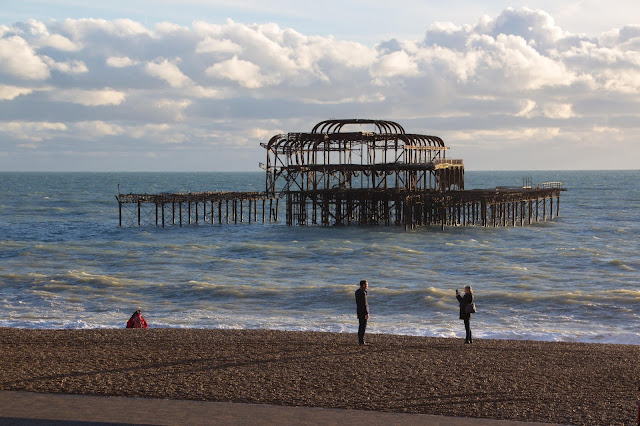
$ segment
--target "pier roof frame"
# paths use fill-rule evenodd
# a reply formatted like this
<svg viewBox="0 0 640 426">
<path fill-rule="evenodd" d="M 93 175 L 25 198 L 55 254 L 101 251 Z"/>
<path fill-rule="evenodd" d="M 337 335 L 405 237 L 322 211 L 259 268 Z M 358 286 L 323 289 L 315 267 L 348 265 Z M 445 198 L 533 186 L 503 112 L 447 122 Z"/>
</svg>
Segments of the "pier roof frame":
<svg viewBox="0 0 640 426">
<path fill-rule="evenodd" d="M 326 120 L 316 124 L 310 133 L 290 133 L 274 135 L 267 144 L 261 144 L 264 148 L 274 153 L 290 154 L 294 152 L 325 151 L 340 151 L 346 149 L 346 144 L 355 144 L 368 145 L 377 149 L 391 149 L 395 150 L 410 149 L 439 150 L 448 150 L 442 139 L 436 136 L 416 134 L 407 134 L 401 125 L 392 121 L 363 119 L 343 119 L 341 120 Z M 379 132 L 343 132 L 343 126 L 351 124 L 361 125 L 366 124 L 373 124 Z"/>
</svg>

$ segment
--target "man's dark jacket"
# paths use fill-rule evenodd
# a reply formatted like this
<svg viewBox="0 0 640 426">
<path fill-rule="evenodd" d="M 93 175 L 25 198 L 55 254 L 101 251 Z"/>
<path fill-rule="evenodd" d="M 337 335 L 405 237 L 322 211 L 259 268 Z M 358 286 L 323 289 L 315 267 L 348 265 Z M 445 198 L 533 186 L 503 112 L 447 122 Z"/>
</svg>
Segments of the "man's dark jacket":
<svg viewBox="0 0 640 426">
<path fill-rule="evenodd" d="M 357 314 L 358 318 L 363 318 L 369 314 L 369 308 L 367 300 L 367 291 L 360 288 L 355 291 L 355 296 L 357 307 Z"/>
</svg>

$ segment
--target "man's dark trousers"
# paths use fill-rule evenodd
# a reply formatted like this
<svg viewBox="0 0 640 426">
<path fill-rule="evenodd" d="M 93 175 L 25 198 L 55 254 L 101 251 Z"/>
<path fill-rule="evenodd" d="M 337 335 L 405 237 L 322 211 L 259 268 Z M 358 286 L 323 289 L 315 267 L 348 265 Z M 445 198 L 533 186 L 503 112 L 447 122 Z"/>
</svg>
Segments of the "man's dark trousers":
<svg viewBox="0 0 640 426">
<path fill-rule="evenodd" d="M 364 339 L 365 331 L 367 324 L 367 320 L 365 316 L 358 316 L 359 323 L 358 336 L 359 342 L 360 344 L 364 344 Z"/>
</svg>

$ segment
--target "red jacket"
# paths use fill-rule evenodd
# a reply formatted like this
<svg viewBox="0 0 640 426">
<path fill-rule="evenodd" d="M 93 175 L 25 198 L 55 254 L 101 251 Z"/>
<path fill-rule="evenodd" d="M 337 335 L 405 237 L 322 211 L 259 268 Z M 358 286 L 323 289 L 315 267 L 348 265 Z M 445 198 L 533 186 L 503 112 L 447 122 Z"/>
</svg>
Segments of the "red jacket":
<svg viewBox="0 0 640 426">
<path fill-rule="evenodd" d="M 128 321 L 126 327 L 127 328 L 148 328 L 147 323 L 144 318 L 140 314 L 136 313 L 134 313 Z"/>
</svg>

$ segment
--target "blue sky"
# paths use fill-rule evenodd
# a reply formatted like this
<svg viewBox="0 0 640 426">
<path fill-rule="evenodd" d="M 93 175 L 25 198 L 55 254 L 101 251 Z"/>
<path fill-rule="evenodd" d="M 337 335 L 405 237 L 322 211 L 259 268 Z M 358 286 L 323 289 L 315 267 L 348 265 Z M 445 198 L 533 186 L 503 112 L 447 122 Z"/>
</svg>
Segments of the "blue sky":
<svg viewBox="0 0 640 426">
<path fill-rule="evenodd" d="M 259 144 L 277 133 L 309 131 L 315 123 L 330 118 L 376 118 L 397 121 L 409 132 L 441 136 L 451 148 L 450 156 L 463 159 L 468 170 L 601 169 L 638 169 L 640 162 L 640 2 L 617 1 L 453 2 L 395 1 L 310 2 L 278 0 L 267 2 L 245 1 L 31 1 L 9 2 L 0 9 L 0 170 L 71 171 L 176 171 L 257 170 L 265 154 Z"/>
</svg>

